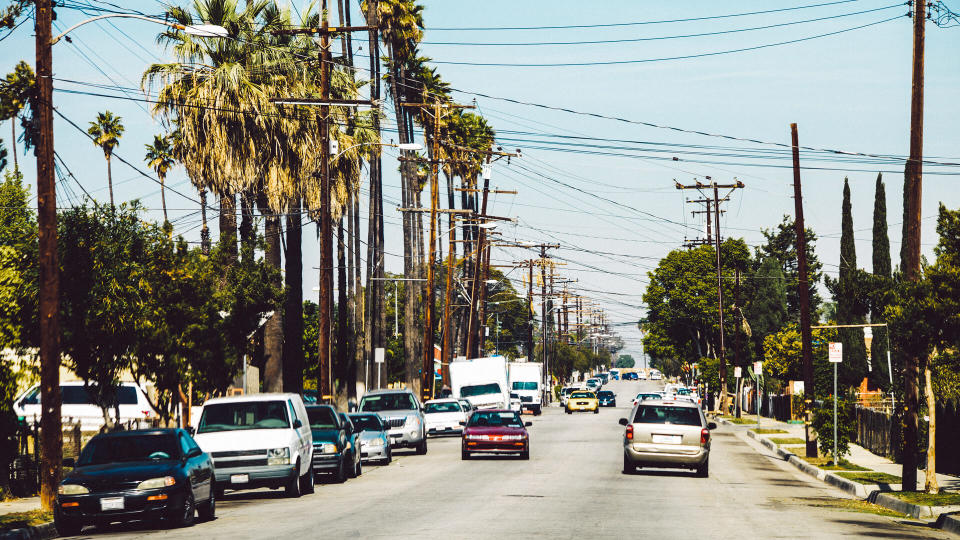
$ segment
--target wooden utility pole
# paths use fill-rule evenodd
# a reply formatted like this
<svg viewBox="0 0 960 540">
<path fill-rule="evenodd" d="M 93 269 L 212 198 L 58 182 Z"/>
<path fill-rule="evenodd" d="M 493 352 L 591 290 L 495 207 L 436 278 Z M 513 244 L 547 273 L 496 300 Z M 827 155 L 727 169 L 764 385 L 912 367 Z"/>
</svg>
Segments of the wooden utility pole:
<svg viewBox="0 0 960 540">
<path fill-rule="evenodd" d="M 804 413 L 806 448 L 806 457 L 818 457 L 817 440 L 812 427 L 812 406 L 814 398 L 814 375 L 811 346 L 812 340 L 809 298 L 809 290 L 806 248 L 805 226 L 804 222 L 802 196 L 799 155 L 798 131 L 796 122 L 790 125 L 791 131 L 794 186 L 796 247 L 798 256 L 798 294 L 800 309 L 801 343 L 804 384 Z"/>
<path fill-rule="evenodd" d="M 61 474 L 62 448 L 61 398 L 59 376 L 60 361 L 59 296 L 59 273 L 57 250 L 57 224 L 54 170 L 54 145 L 52 91 L 52 54 L 51 33 L 53 4 L 51 0 L 36 0 L 35 20 L 39 139 L 36 147 L 39 250 L 39 309 L 41 401 L 42 406 L 40 431 L 41 463 L 40 495 L 42 508 L 46 511 L 53 511 Z"/>
<path fill-rule="evenodd" d="M 924 85 L 924 63 L 926 4 L 924 0 L 913 1 L 913 50 L 910 149 L 910 156 L 905 168 L 905 234 L 902 266 L 905 277 L 910 281 L 918 281 L 920 277 L 923 135 Z M 902 467 L 902 483 L 904 491 L 915 491 L 917 483 L 917 451 L 919 427 L 918 409 L 919 403 L 918 367 L 920 362 L 915 351 L 906 351 L 904 362 L 904 421 Z"/>
<path fill-rule="evenodd" d="M 534 315 L 532 302 L 533 298 L 533 273 L 534 261 L 530 259 L 528 266 L 528 290 L 527 294 L 528 306 L 528 319 L 526 340 L 527 358 L 529 362 L 534 360 L 533 330 L 534 324 Z"/>
</svg>

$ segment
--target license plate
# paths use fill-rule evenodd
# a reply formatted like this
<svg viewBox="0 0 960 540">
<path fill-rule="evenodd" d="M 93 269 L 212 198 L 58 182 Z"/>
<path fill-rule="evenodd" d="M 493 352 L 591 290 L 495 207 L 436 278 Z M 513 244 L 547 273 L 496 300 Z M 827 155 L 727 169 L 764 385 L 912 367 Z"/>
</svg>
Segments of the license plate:
<svg viewBox="0 0 960 540">
<path fill-rule="evenodd" d="M 100 501 L 102 511 L 113 510 L 124 510 L 124 497 L 115 497 L 113 498 L 101 498 Z"/>
<path fill-rule="evenodd" d="M 682 435 L 665 435 L 655 434 L 651 437 L 654 443 L 663 444 L 680 444 L 682 441 Z"/>
<path fill-rule="evenodd" d="M 230 477 L 230 482 L 233 484 L 244 484 L 249 482 L 249 474 L 232 474 Z"/>
</svg>

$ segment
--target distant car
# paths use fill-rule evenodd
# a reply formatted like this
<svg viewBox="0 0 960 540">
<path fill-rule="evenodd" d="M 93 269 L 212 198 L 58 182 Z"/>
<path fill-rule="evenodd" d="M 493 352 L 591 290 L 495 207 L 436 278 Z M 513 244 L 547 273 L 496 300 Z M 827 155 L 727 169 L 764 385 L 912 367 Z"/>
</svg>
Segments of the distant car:
<svg viewBox="0 0 960 540">
<path fill-rule="evenodd" d="M 606 407 L 616 407 L 616 396 L 614 392 L 607 390 L 601 390 L 597 395 L 598 402 L 599 406 Z"/>
<path fill-rule="evenodd" d="M 635 405 L 640 402 L 645 400 L 652 399 L 661 399 L 664 397 L 660 393 L 646 392 L 642 392 L 637 394 L 632 403 Z"/>
<path fill-rule="evenodd" d="M 462 433 L 463 428 L 462 423 L 466 421 L 467 417 L 462 405 L 457 399 L 437 399 L 428 401 L 424 405 L 424 417 L 428 432 L 428 435 L 458 435 Z"/>
<path fill-rule="evenodd" d="M 467 399 L 460 398 L 458 401 L 462 406 L 465 414 L 468 418 L 476 409 L 475 406 Z"/>
<path fill-rule="evenodd" d="M 565 413 L 570 414 L 576 411 L 591 411 L 595 413 L 599 413 L 599 403 L 595 393 L 588 391 L 575 391 L 570 396 L 565 407 Z"/>
<path fill-rule="evenodd" d="M 466 424 L 462 437 L 462 460 L 469 460 L 473 454 L 519 454 L 521 459 L 528 460 L 530 456 L 530 440 L 526 427 L 531 426 L 531 422 L 524 423 L 517 411 L 503 410 L 481 410 L 474 413 Z"/>
<path fill-rule="evenodd" d="M 427 432 L 420 402 L 410 390 L 377 390 L 365 394 L 359 403 L 358 412 L 378 413 L 389 428 L 390 443 L 392 447 L 401 447 L 414 448 L 419 455 L 427 454 Z"/>
<path fill-rule="evenodd" d="M 570 394 L 575 391 L 580 389 L 576 386 L 568 386 L 561 389 L 560 395 L 560 399 L 561 405 L 565 406 Z"/>
<path fill-rule="evenodd" d="M 313 469 L 315 474 L 329 474 L 334 482 L 342 483 L 349 477 L 356 475 L 358 459 L 354 455 L 352 444 L 354 437 L 352 430 L 352 424 L 348 424 L 332 405 L 312 405 L 306 407 L 313 439 Z"/>
<path fill-rule="evenodd" d="M 650 375 L 650 379 L 653 380 L 661 380 L 662 378 L 662 374 L 658 372 L 654 372 Z"/>
<path fill-rule="evenodd" d="M 622 380 L 637 380 L 639 379 L 639 375 L 635 372 L 627 372 L 622 375 Z"/>
<path fill-rule="evenodd" d="M 96 431 L 104 425 L 103 409 L 97 405 L 88 389 L 82 381 L 60 383 L 61 401 L 61 418 L 72 423 L 79 423 L 83 431 Z M 119 411 L 119 420 L 122 423 L 159 417 L 150 404 L 143 389 L 135 383 L 121 383 L 116 389 L 116 395 Z M 39 421 L 41 412 L 40 395 L 40 385 L 34 385 L 14 399 L 13 406 L 15 414 L 30 421 Z M 112 406 L 109 411 L 112 418 L 115 413 Z"/>
<path fill-rule="evenodd" d="M 646 400 L 634 406 L 629 417 L 620 419 L 620 424 L 626 427 L 623 440 L 623 474 L 631 474 L 639 467 L 662 467 L 694 469 L 699 477 L 707 477 L 709 473 L 710 431 L 716 428 L 716 424 L 707 421 L 702 412 L 695 404 L 685 401 Z"/>
<path fill-rule="evenodd" d="M 511 392 L 510 395 L 510 400 L 509 409 L 518 412 L 522 412 L 522 401 L 519 395 Z"/>
<path fill-rule="evenodd" d="M 348 415 L 355 428 L 360 449 L 361 460 L 378 462 L 379 464 L 386 465 L 392 461 L 392 453 L 386 425 L 382 421 L 379 415 L 371 413 L 353 413 Z"/>
<path fill-rule="evenodd" d="M 609 373 L 603 372 L 605 373 L 601 373 L 597 374 L 597 378 L 601 379 L 601 384 L 604 385 L 608 383 L 610 379 L 610 377 Z"/>
<path fill-rule="evenodd" d="M 591 378 L 586 381 L 586 390 L 594 392 L 598 391 L 602 386 L 602 381 L 598 378 Z"/>
<path fill-rule="evenodd" d="M 54 513 L 55 528 L 60 536 L 79 535 L 85 525 L 134 520 L 150 521 L 160 519 L 174 526 L 191 526 L 198 512 L 201 520 L 212 520 L 215 514 L 214 464 L 210 456 L 202 451 L 186 430 L 179 429 L 155 429 L 115 432 L 97 435 L 86 444 L 75 463 L 67 459 L 65 465 L 75 467 L 61 482 L 55 502 Z"/>
</svg>

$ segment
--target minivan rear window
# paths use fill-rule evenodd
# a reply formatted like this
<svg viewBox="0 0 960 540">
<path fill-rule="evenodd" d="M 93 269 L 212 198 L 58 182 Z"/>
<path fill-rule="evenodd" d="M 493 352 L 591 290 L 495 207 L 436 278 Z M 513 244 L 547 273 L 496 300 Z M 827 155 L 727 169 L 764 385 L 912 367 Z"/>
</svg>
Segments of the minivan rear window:
<svg viewBox="0 0 960 540">
<path fill-rule="evenodd" d="M 701 426 L 701 421 L 700 414 L 698 409 L 691 407 L 681 407 L 657 405 L 647 405 L 638 407 L 636 414 L 634 418 L 634 423 L 649 424 L 664 424 L 694 426 Z"/>
<path fill-rule="evenodd" d="M 62 405 L 95 405 L 86 387 L 78 385 L 61 385 Z M 133 386 L 125 385 L 121 385 L 118 390 L 119 405 L 136 405 L 138 402 L 136 390 Z M 21 401 L 21 405 L 35 405 L 40 403 L 40 388 L 38 387 L 29 392 Z"/>
</svg>

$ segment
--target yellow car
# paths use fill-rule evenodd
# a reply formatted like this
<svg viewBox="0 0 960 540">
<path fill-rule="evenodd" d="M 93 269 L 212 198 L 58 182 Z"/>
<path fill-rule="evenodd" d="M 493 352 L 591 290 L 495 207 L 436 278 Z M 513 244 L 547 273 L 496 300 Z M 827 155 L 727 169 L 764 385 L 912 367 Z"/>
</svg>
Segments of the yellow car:
<svg viewBox="0 0 960 540">
<path fill-rule="evenodd" d="M 574 391 L 567 399 L 565 410 L 566 414 L 571 414 L 575 411 L 591 411 L 596 414 L 599 413 L 599 403 L 596 394 L 588 391 Z"/>
</svg>

